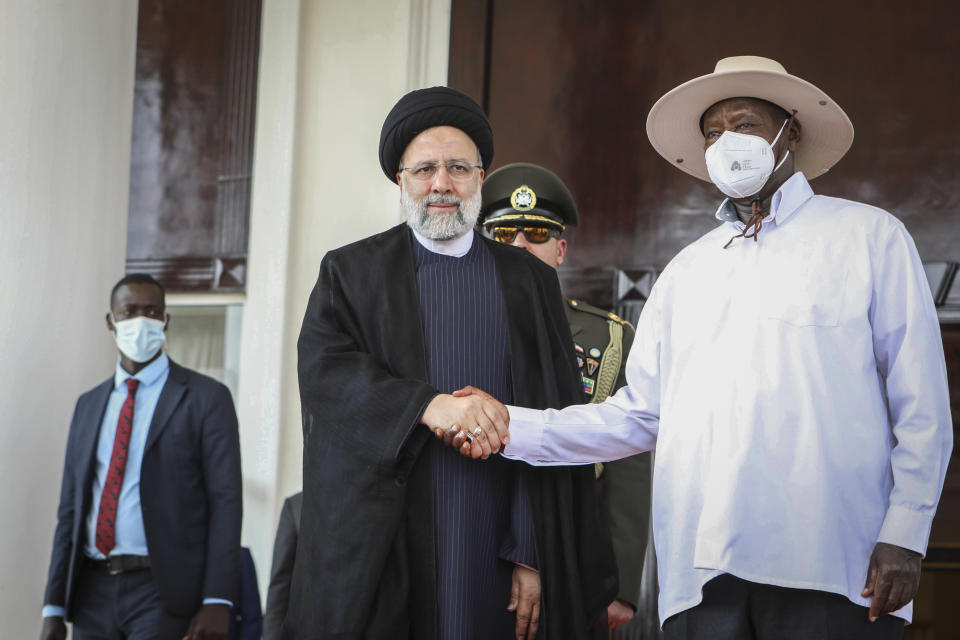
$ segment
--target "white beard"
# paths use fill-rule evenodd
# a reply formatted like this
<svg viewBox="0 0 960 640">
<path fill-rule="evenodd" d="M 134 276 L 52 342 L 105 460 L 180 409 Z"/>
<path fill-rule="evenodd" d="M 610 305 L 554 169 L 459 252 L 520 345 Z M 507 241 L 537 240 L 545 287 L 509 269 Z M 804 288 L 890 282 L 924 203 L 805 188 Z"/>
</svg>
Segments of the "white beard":
<svg viewBox="0 0 960 640">
<path fill-rule="evenodd" d="M 401 190 L 401 209 L 407 224 L 421 235 L 432 240 L 448 240 L 462 236 L 474 229 L 482 204 L 482 194 L 479 188 L 475 191 L 474 195 L 464 201 L 452 194 L 431 194 L 418 201 L 410 197 L 405 185 Z M 427 206 L 432 203 L 459 204 L 457 212 L 450 214 L 431 214 Z"/>
</svg>

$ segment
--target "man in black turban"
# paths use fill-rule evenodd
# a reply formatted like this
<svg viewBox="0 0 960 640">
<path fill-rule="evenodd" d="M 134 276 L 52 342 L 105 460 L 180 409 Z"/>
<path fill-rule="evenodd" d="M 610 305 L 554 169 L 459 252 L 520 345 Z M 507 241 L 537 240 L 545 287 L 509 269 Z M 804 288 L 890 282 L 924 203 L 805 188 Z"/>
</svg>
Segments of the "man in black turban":
<svg viewBox="0 0 960 640">
<path fill-rule="evenodd" d="M 392 109 L 382 127 L 379 156 L 384 173 L 400 187 L 401 209 L 407 223 L 327 253 L 309 302 L 298 343 L 298 368 L 304 432 L 303 511 L 286 637 L 415 639 L 582 638 L 616 593 L 617 580 L 608 534 L 602 523 L 591 468 L 535 468 L 490 455 L 501 448 L 508 426 L 499 403 L 455 392 L 470 384 L 490 391 L 499 401 L 539 408 L 559 408 L 582 400 L 556 272 L 526 252 L 487 240 L 473 230 L 481 205 L 480 185 L 493 157 L 493 136 L 486 114 L 471 98 L 454 89 L 436 87 L 407 93 Z M 431 436 L 456 424 L 468 429 L 482 461 L 462 458 Z"/>
</svg>

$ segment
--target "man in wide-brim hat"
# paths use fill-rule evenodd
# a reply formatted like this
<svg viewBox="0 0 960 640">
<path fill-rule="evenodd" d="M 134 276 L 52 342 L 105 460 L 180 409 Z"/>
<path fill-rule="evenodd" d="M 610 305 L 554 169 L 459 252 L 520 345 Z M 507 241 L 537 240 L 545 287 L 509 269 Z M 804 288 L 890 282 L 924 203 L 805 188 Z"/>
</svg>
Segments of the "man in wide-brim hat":
<svg viewBox="0 0 960 640">
<path fill-rule="evenodd" d="M 727 196 L 716 213 L 721 225 L 680 252 L 662 272 L 643 310 L 627 365 L 627 386 L 603 403 L 542 412 L 510 407 L 510 440 L 504 454 L 537 464 L 584 463 L 622 457 L 656 447 L 653 515 L 660 584 L 660 612 L 667 638 L 900 638 L 918 585 L 919 571 L 953 442 L 943 351 L 932 296 L 912 239 L 898 219 L 872 206 L 814 194 L 807 180 L 828 171 L 848 150 L 854 134 L 849 119 L 827 94 L 766 58 L 740 57 L 721 60 L 713 73 L 691 80 L 664 95 L 650 111 L 646 130 L 655 149 L 679 169 L 714 184 Z"/>
</svg>

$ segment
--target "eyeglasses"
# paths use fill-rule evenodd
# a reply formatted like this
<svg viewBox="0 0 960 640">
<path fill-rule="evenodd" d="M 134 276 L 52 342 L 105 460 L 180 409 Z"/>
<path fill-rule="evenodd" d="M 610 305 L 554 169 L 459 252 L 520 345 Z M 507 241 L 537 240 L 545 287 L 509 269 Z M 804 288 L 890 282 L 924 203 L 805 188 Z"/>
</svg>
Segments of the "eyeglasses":
<svg viewBox="0 0 960 640">
<path fill-rule="evenodd" d="M 559 238 L 560 234 L 559 230 L 550 227 L 542 226 L 498 226 L 492 228 L 491 232 L 494 240 L 501 243 L 512 243 L 515 239 L 518 232 L 522 232 L 528 242 L 535 244 L 541 244 L 546 242 L 551 238 Z"/>
<path fill-rule="evenodd" d="M 417 164 L 412 167 L 401 167 L 400 170 L 408 172 L 416 180 L 423 182 L 428 182 L 434 180 L 441 166 L 445 169 L 449 178 L 455 181 L 468 181 L 476 175 L 476 170 L 482 168 L 478 165 L 472 165 L 460 160 L 453 160 L 445 163 L 431 162 L 422 162 Z"/>
</svg>

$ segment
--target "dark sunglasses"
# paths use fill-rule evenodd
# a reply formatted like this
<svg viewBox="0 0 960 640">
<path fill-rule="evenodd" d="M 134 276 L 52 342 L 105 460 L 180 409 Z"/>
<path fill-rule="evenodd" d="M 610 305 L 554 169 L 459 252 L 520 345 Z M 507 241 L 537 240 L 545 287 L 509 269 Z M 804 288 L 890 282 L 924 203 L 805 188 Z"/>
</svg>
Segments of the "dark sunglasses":
<svg viewBox="0 0 960 640">
<path fill-rule="evenodd" d="M 492 236 L 495 241 L 502 243 L 512 243 L 515 239 L 518 232 L 522 232 L 528 242 L 535 244 L 539 244 L 547 242 L 551 238 L 558 238 L 560 235 L 560 231 L 550 227 L 544 226 L 498 226 L 492 228 Z"/>
</svg>

